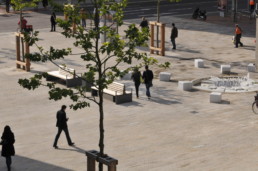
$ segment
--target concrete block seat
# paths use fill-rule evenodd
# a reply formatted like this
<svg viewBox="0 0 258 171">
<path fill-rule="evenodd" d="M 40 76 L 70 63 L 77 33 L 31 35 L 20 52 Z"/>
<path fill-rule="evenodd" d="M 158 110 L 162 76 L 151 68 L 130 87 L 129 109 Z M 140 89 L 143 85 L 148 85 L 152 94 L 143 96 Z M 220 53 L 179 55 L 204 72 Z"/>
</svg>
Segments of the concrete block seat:
<svg viewBox="0 0 258 171">
<path fill-rule="evenodd" d="M 58 71 L 53 71 L 47 72 L 48 75 L 46 79 L 48 81 L 56 81 L 62 84 L 64 84 L 68 87 L 82 86 L 82 82 L 81 78 L 77 77 L 76 74 L 75 70 L 71 68 L 66 67 L 61 65 L 59 65 L 59 67 Z"/>
<path fill-rule="evenodd" d="M 231 66 L 229 65 L 221 65 L 221 73 L 224 74 L 232 72 L 231 71 Z"/>
<path fill-rule="evenodd" d="M 249 63 L 251 64 L 248 64 L 247 69 L 248 72 L 255 72 L 256 70 L 256 68 L 254 64 L 253 63 Z"/>
<path fill-rule="evenodd" d="M 223 93 L 217 92 L 212 92 L 210 95 L 210 103 L 220 103 L 221 102 L 222 94 Z"/>
<path fill-rule="evenodd" d="M 132 102 L 132 90 L 130 91 L 126 91 L 125 85 L 117 82 L 114 82 L 110 84 L 109 83 L 108 87 L 103 90 L 103 97 L 116 103 L 117 104 L 125 103 L 128 102 Z M 91 87 L 92 96 L 98 96 L 98 87 L 94 86 Z"/>
<path fill-rule="evenodd" d="M 196 68 L 203 68 L 204 66 L 204 61 L 201 59 L 195 59 L 194 63 Z"/>
<path fill-rule="evenodd" d="M 179 81 L 178 84 L 178 88 L 181 90 L 188 91 L 192 89 L 192 84 L 193 86 L 192 81 Z"/>
<path fill-rule="evenodd" d="M 171 75 L 171 73 L 165 72 L 160 72 L 159 76 L 159 80 L 162 81 L 170 81 Z"/>
</svg>

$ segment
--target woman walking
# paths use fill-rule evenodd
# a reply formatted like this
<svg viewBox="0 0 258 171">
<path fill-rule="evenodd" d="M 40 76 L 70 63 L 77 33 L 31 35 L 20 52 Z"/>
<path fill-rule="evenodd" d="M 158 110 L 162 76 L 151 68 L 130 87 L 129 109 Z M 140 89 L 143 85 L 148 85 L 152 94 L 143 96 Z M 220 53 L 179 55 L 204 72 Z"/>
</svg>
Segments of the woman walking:
<svg viewBox="0 0 258 171">
<path fill-rule="evenodd" d="M 137 98 L 139 98 L 139 87 L 141 83 L 141 76 L 142 78 L 141 73 L 138 69 L 139 68 L 135 68 L 133 74 L 132 73 L 132 78 L 135 84 L 136 94 Z"/>
<path fill-rule="evenodd" d="M 8 170 L 9 171 L 11 171 L 11 167 L 12 161 L 11 156 L 14 156 L 15 155 L 15 151 L 14 146 L 15 140 L 13 132 L 12 132 L 10 127 L 7 125 L 6 127 L 5 125 L 4 131 L 1 138 L 2 139 L 1 143 L 2 147 L 2 153 L 1 155 L 6 158 L 6 163 Z"/>
</svg>

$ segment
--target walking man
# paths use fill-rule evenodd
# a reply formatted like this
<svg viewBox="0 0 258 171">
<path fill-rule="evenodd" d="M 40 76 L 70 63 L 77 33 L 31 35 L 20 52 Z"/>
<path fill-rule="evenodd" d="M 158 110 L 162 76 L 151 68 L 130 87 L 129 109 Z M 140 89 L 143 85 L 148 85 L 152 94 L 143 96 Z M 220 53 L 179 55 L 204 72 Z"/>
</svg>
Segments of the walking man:
<svg viewBox="0 0 258 171">
<path fill-rule="evenodd" d="M 242 30 L 239 26 L 238 24 L 234 25 L 236 26 L 235 31 L 235 48 L 238 48 L 238 45 L 239 43 L 242 48 L 243 44 L 241 41 L 242 31 Z"/>
<path fill-rule="evenodd" d="M 6 12 L 9 13 L 10 9 L 10 1 L 12 0 L 6 0 Z"/>
<path fill-rule="evenodd" d="M 150 87 L 154 86 L 153 85 L 152 83 L 153 77 L 153 72 L 150 70 L 149 69 L 147 65 L 145 67 L 145 71 L 143 72 L 143 76 L 141 77 L 145 80 L 144 81 L 146 88 L 146 95 L 148 98 L 149 100 L 151 96 L 150 91 Z"/>
<path fill-rule="evenodd" d="M 66 107 L 65 105 L 62 105 L 61 110 L 58 111 L 56 116 L 57 120 L 56 125 L 58 128 L 58 132 L 55 138 L 55 140 L 53 146 L 56 150 L 58 148 L 57 143 L 59 138 L 62 131 L 64 131 L 66 136 L 67 140 L 69 146 L 73 146 L 74 144 L 71 140 L 68 129 L 67 122 L 69 118 L 66 117 L 66 111 L 65 113 Z"/>
<path fill-rule="evenodd" d="M 250 11 L 251 13 L 254 12 L 255 6 L 255 0 L 250 0 L 249 3 L 250 7 Z"/>
<path fill-rule="evenodd" d="M 170 36 L 173 47 L 174 51 L 176 49 L 176 45 L 175 40 L 178 36 L 178 31 L 177 26 L 176 28 L 174 23 L 172 23 L 172 25 L 171 36 Z"/>
<path fill-rule="evenodd" d="M 51 32 L 54 31 L 56 31 L 56 17 L 55 12 L 53 12 L 50 19 L 51 23 Z"/>
<path fill-rule="evenodd" d="M 136 95 L 138 99 L 139 97 L 139 87 L 141 83 L 141 73 L 138 69 L 137 66 L 134 70 L 133 75 L 132 73 L 132 78 L 135 84 Z"/>
</svg>

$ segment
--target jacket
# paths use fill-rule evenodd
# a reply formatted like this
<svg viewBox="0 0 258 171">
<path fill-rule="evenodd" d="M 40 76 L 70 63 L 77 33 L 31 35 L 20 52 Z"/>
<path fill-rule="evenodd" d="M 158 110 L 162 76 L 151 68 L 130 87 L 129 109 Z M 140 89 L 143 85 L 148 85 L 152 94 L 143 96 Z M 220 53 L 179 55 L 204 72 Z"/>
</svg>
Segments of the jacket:
<svg viewBox="0 0 258 171">
<path fill-rule="evenodd" d="M 140 84 L 141 82 L 141 75 L 140 71 L 136 71 L 138 72 L 133 72 L 132 77 L 132 78 L 135 83 L 136 84 Z"/>
<path fill-rule="evenodd" d="M 67 121 L 68 119 L 66 117 L 66 112 L 62 110 L 59 110 L 56 115 L 57 120 L 56 124 L 56 128 L 57 127 L 62 129 L 67 128 Z"/>
<path fill-rule="evenodd" d="M 170 38 L 173 39 L 177 38 L 178 36 L 178 29 L 175 27 L 172 28 L 172 29 Z"/>
<path fill-rule="evenodd" d="M 13 144 L 15 143 L 14 134 L 12 132 L 6 133 L 4 132 L 1 138 L 2 140 L 2 151 L 1 155 L 5 157 L 7 157 L 15 155 L 15 151 L 14 146 Z"/>
<path fill-rule="evenodd" d="M 152 82 L 153 76 L 153 72 L 151 70 L 147 70 L 143 72 L 143 74 L 142 78 L 144 79 L 144 83 L 147 84 Z"/>
</svg>

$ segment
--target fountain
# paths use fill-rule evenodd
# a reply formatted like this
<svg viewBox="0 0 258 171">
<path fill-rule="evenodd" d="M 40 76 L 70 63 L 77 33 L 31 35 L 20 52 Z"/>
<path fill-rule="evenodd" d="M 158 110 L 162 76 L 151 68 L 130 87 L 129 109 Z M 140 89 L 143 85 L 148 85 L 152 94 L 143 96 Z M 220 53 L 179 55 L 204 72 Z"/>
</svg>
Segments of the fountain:
<svg viewBox="0 0 258 171">
<path fill-rule="evenodd" d="M 258 91 L 258 82 L 256 82 L 253 80 L 249 78 L 249 74 L 246 76 L 241 77 L 237 76 L 217 77 L 213 76 L 206 78 L 198 79 L 193 81 L 193 88 L 201 90 L 211 91 L 224 92 L 243 92 Z"/>
</svg>

